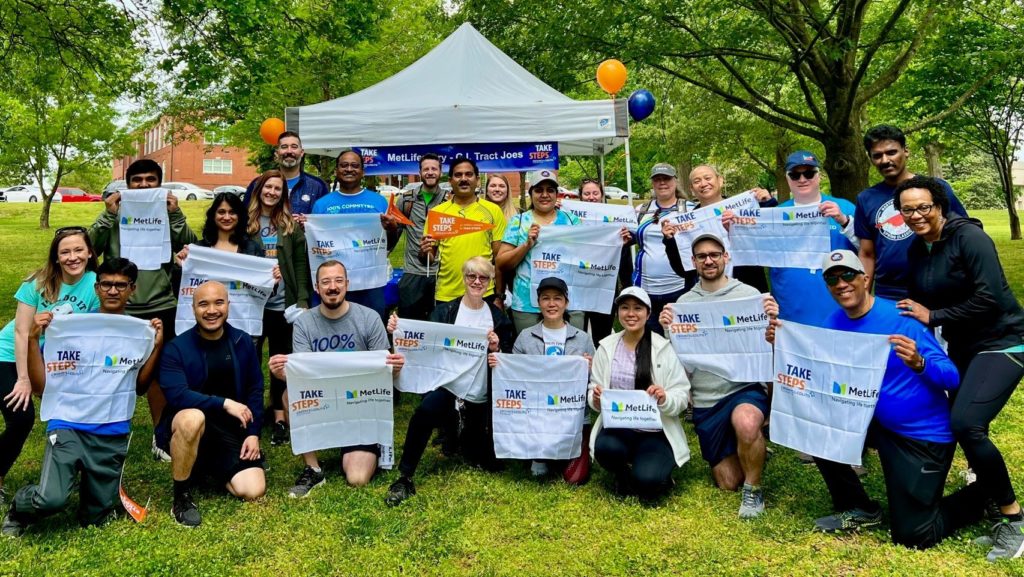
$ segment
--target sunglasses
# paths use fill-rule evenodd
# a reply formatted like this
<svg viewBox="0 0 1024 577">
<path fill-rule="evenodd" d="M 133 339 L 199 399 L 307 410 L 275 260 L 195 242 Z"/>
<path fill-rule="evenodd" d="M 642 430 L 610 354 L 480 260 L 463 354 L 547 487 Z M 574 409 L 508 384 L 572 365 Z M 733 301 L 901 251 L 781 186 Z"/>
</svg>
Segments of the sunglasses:
<svg viewBox="0 0 1024 577">
<path fill-rule="evenodd" d="M 791 180 L 798 181 L 802 178 L 809 180 L 813 179 L 818 173 L 818 171 L 814 169 L 802 171 L 791 171 L 787 173 Z"/>
<path fill-rule="evenodd" d="M 83 234 L 87 233 L 87 229 L 82 226 L 70 226 L 68 227 L 64 227 L 58 228 L 55 232 L 55 236 L 60 236 L 79 233 Z"/>
<path fill-rule="evenodd" d="M 862 273 L 850 270 L 848 270 L 837 274 L 825 275 L 824 279 L 827 286 L 833 287 L 838 284 L 840 279 L 847 283 L 853 282 L 855 278 Z"/>
</svg>

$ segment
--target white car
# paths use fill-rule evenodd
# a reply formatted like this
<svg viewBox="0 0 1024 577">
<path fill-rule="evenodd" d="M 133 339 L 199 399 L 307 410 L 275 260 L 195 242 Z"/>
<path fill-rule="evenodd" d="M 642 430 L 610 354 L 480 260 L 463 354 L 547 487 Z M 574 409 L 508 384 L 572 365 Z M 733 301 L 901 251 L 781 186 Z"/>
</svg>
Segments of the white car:
<svg viewBox="0 0 1024 577">
<path fill-rule="evenodd" d="M 637 194 L 628 192 L 618 187 L 612 186 L 604 186 L 604 194 L 607 199 L 634 200 L 638 198 Z"/>
<path fill-rule="evenodd" d="M 214 193 L 210 190 L 202 188 L 190 183 L 182 182 L 163 182 L 161 187 L 171 190 L 179 200 L 196 200 L 198 199 L 211 200 L 215 197 Z"/>
<path fill-rule="evenodd" d="M 233 193 L 240 197 L 244 196 L 247 187 L 235 185 L 222 185 L 224 186 L 219 186 L 214 189 L 213 190 L 214 195 L 224 192 Z"/>
<path fill-rule="evenodd" d="M 382 184 L 376 186 L 376 191 L 382 195 L 388 196 L 396 194 L 402 191 L 397 187 L 390 185 Z"/>
<path fill-rule="evenodd" d="M 7 202 L 40 202 L 42 198 L 38 185 L 17 185 L 8 188 L 2 191 L 3 195 Z M 61 202 L 61 197 L 60 193 L 56 193 L 53 198 L 52 202 Z"/>
</svg>

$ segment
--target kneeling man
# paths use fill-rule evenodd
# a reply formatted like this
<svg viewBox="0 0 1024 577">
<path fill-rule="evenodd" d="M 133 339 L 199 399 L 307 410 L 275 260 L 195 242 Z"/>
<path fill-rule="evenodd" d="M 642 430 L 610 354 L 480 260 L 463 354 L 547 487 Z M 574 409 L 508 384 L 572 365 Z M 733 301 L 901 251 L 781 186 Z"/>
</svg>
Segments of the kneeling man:
<svg viewBox="0 0 1024 577">
<path fill-rule="evenodd" d="M 254 500 L 263 496 L 266 489 L 265 477 L 260 458 L 259 435 L 262 419 L 264 382 L 259 360 L 250 335 L 227 324 L 229 304 L 226 286 L 216 281 L 208 281 L 196 289 L 192 300 L 196 325 L 180 335 L 169 344 L 160 365 L 160 383 L 168 403 L 157 431 L 158 445 L 170 449 L 174 490 L 172 515 L 179 524 L 188 527 L 198 526 L 202 520 L 190 493 L 191 487 L 201 476 L 211 476 L 233 495 L 245 500 Z"/>
</svg>

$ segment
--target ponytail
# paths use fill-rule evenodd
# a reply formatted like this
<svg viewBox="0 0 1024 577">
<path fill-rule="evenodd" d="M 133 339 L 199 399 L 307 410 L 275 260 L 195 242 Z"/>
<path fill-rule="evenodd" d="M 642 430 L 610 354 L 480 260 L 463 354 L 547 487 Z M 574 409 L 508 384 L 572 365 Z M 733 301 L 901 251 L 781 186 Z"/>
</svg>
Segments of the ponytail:
<svg viewBox="0 0 1024 577">
<path fill-rule="evenodd" d="M 634 388 L 637 390 L 646 390 L 652 383 L 652 366 L 653 362 L 652 353 L 652 333 L 650 327 L 645 327 L 643 335 L 637 345 L 635 353 L 635 379 Z"/>
</svg>

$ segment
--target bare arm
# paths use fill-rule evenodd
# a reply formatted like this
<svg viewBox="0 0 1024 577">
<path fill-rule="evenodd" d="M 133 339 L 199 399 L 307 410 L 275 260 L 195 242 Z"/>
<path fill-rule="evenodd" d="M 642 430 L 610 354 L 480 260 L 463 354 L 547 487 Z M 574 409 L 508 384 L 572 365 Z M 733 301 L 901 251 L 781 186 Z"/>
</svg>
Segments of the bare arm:
<svg viewBox="0 0 1024 577">
<path fill-rule="evenodd" d="M 858 255 L 864 267 L 866 275 L 869 281 L 869 291 L 874 282 L 874 274 L 876 254 L 875 253 L 875 245 L 873 240 L 864 239 L 860 239 L 860 245 Z"/>
</svg>

